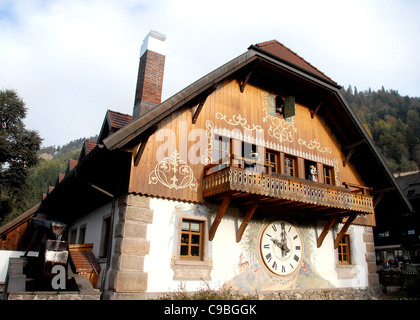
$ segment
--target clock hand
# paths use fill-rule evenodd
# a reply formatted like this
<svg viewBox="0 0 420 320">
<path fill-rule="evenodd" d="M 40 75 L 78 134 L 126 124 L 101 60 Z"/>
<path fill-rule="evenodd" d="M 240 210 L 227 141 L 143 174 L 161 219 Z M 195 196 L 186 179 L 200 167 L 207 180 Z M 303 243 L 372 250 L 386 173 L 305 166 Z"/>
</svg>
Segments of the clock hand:
<svg viewBox="0 0 420 320">
<path fill-rule="evenodd" d="M 290 250 L 287 245 L 287 238 L 285 228 L 285 226 L 283 222 L 281 225 L 281 242 L 282 256 L 283 256 L 287 255 L 290 251 Z"/>
</svg>

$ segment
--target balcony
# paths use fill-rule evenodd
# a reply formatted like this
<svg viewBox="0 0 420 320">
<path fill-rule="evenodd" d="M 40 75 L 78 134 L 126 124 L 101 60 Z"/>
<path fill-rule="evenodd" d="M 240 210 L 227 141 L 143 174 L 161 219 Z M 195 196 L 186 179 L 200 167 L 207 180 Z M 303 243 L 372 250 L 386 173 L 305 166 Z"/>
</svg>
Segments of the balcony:
<svg viewBox="0 0 420 320">
<path fill-rule="evenodd" d="M 285 205 L 290 208 L 302 209 L 321 210 L 337 209 L 336 211 L 356 212 L 360 214 L 369 214 L 374 212 L 373 201 L 373 197 L 369 195 L 352 191 L 348 188 L 339 187 L 281 175 L 272 173 L 272 174 L 258 172 L 228 165 L 226 168 L 204 176 L 203 191 L 203 196 L 209 200 L 227 197 L 229 195 L 231 199 L 248 197 L 261 204 L 280 205 Z M 209 169 L 215 165 L 210 165 L 205 169 Z M 241 204 L 247 204 L 244 200 Z"/>
</svg>

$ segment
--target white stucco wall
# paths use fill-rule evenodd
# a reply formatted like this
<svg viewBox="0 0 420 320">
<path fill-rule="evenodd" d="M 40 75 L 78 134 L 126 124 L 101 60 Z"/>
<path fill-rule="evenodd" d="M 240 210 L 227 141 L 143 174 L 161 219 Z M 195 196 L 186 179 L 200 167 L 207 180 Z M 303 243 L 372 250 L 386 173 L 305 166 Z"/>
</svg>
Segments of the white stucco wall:
<svg viewBox="0 0 420 320">
<path fill-rule="evenodd" d="M 17 258 L 22 256 L 26 253 L 23 251 L 1 250 L 0 250 L 0 283 L 4 283 L 7 275 L 7 272 L 9 264 L 9 258 Z M 29 251 L 27 256 L 38 256 L 38 252 L 33 251 Z"/>
<path fill-rule="evenodd" d="M 150 208 L 154 211 L 153 223 L 148 225 L 147 238 L 150 242 L 150 253 L 145 258 L 144 268 L 148 275 L 148 283 L 147 292 L 163 292 L 179 290 L 181 282 L 187 291 L 196 290 L 203 286 L 203 281 L 185 281 L 173 280 L 174 272 L 171 267 L 171 259 L 177 250 L 178 224 L 180 214 L 197 215 L 210 217 L 209 222 L 209 228 L 217 212 L 217 206 L 193 204 L 156 198 L 150 198 Z M 339 224 L 335 230 L 330 230 L 321 247 L 316 248 L 316 240 L 325 225 L 325 221 L 318 221 L 317 225 L 307 225 L 299 228 L 305 239 L 305 253 L 306 273 L 302 271 L 300 280 L 296 281 L 294 288 L 304 287 L 306 286 L 315 288 L 324 286 L 341 288 L 352 287 L 368 287 L 367 276 L 367 268 L 365 258 L 366 246 L 363 240 L 364 227 L 351 226 L 348 231 L 351 236 L 352 258 L 352 265 L 347 267 L 337 266 L 337 251 L 333 246 L 335 233 L 343 226 Z M 207 281 L 211 288 L 218 288 L 227 283 L 241 286 L 249 284 L 245 278 L 250 276 L 254 277 L 252 285 L 268 279 L 259 266 L 258 255 L 244 244 L 245 233 L 241 242 L 236 244 L 236 233 L 244 217 L 234 208 L 229 208 L 226 213 L 217 230 L 214 240 L 209 242 L 209 253 L 212 259 L 213 265 L 211 273 L 211 281 Z M 254 218 L 247 229 L 252 228 L 257 231 L 262 225 L 262 221 L 256 222 Z M 246 262 L 248 267 L 245 276 L 239 266 L 240 262 Z M 265 288 L 275 288 L 266 284 Z"/>
</svg>

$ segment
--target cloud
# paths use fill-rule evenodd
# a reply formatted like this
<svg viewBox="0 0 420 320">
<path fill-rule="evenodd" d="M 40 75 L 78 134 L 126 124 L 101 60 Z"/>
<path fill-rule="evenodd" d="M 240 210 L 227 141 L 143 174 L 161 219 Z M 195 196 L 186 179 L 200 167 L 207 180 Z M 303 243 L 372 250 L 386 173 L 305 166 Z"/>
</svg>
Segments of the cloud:
<svg viewBox="0 0 420 320">
<path fill-rule="evenodd" d="M 73 139 L 98 134 L 107 108 L 128 114 L 132 112 L 141 42 L 151 29 L 167 35 L 167 49 L 163 93 L 164 100 L 204 75 L 246 51 L 251 44 L 276 39 L 283 43 L 339 83 L 356 86 L 361 90 L 371 87 L 375 89 L 382 87 L 397 89 L 400 93 L 419 96 L 419 44 L 414 40 L 420 24 L 417 18 L 420 4 L 414 1 L 365 1 L 299 0 L 293 1 L 243 0 L 239 1 L 147 0 L 143 1 L 129 0 L 71 0 L 29 0 L 9 1 L 0 2 L 0 89 L 15 88 L 25 101 L 29 110 L 26 122 L 29 128 L 38 130 L 44 139 L 44 145 L 61 145 Z"/>
</svg>

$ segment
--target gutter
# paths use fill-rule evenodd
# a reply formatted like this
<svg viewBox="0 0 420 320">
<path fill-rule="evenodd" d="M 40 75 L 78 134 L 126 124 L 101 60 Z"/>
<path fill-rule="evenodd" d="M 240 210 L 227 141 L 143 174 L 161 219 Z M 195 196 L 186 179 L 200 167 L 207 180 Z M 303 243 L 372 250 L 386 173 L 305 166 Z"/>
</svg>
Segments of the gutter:
<svg viewBox="0 0 420 320">
<path fill-rule="evenodd" d="M 111 218 L 110 225 L 111 227 L 109 236 L 108 240 L 107 253 L 107 257 L 106 266 L 102 274 L 101 281 L 100 291 L 101 293 L 100 298 L 102 301 L 104 294 L 105 289 L 104 287 L 106 275 L 108 272 L 110 267 L 111 261 L 112 247 L 112 243 L 114 227 L 115 213 L 116 197 L 112 194 L 101 188 L 83 179 L 78 176 L 77 172 L 75 172 L 74 177 L 80 181 L 88 185 L 92 188 L 104 194 L 112 199 L 111 214 Z"/>
</svg>

